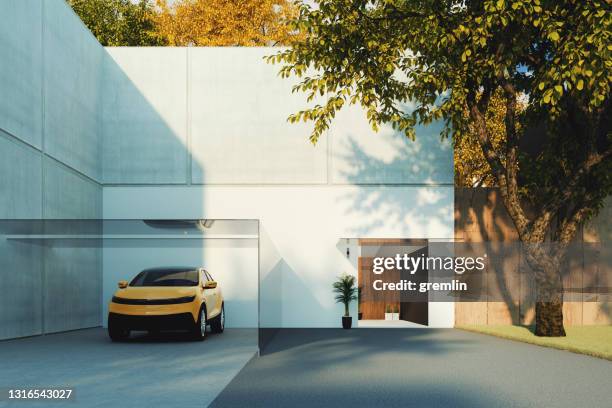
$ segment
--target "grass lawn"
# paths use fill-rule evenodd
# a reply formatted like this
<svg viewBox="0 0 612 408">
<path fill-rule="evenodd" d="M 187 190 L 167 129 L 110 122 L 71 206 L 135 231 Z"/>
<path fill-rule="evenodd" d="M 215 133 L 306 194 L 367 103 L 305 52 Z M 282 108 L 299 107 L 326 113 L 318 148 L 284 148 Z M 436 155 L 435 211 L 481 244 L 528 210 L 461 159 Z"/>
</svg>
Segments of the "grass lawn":
<svg viewBox="0 0 612 408">
<path fill-rule="evenodd" d="M 529 327 L 521 326 L 493 326 L 471 325 L 462 325 L 455 328 L 499 337 L 547 347 L 555 348 L 606 359 L 612 361 L 612 325 L 604 326 L 596 326 L 566 327 L 566 337 L 560 338 L 548 338 L 535 336 Z"/>
</svg>

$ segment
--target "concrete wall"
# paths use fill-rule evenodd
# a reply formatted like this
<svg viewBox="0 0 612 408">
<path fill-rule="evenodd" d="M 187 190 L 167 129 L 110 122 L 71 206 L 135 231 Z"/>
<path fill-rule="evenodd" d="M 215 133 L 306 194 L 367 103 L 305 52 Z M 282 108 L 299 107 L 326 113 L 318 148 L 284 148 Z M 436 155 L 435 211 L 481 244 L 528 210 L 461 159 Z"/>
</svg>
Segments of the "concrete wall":
<svg viewBox="0 0 612 408">
<path fill-rule="evenodd" d="M 228 218 L 247 219 L 258 218 L 264 231 L 260 237 L 260 259 L 261 291 L 260 306 L 262 327 L 337 327 L 343 308 L 334 303 L 330 287 L 334 279 L 343 272 L 357 274 L 352 261 L 345 256 L 344 238 L 359 237 L 413 237 L 438 238 L 452 236 L 453 187 L 379 186 L 327 186 L 198 186 L 104 187 L 104 218 L 188 218 Z M 435 327 L 451 327 L 453 322 L 453 304 L 432 304 L 430 324 Z"/>
<path fill-rule="evenodd" d="M 340 248 L 341 239 L 362 237 L 445 238 L 452 237 L 452 153 L 449 145 L 440 144 L 435 127 L 420 129 L 417 143 L 411 143 L 388 127 L 373 135 L 357 106 L 342 113 L 316 147 L 308 144 L 309 124 L 289 125 L 286 116 L 304 107 L 304 95 L 291 95 L 292 82 L 277 78 L 278 67 L 266 64 L 262 58 L 277 51 L 270 48 L 102 48 L 62 0 L 1 1 L 0 10 L 6 22 L 0 29 L 0 59 L 11 62 L 0 67 L 0 89 L 5 97 L 0 104 L 0 138 L 2 162 L 0 214 L 8 218 L 214 218 L 256 219 L 261 221 L 262 322 L 265 327 L 336 327 L 342 307 L 333 303 L 329 285 L 343 271 L 356 273 Z M 40 245 L 2 242 L 1 253 L 21 255 L 2 258 L 3 270 L 20 276 L 2 281 L 3 323 L 19 309 L 28 327 L 11 322 L 0 335 L 9 337 L 98 325 L 104 309 L 92 299 L 103 290 L 102 304 L 106 304 L 111 288 L 123 271 L 109 246 L 101 256 L 98 244 L 47 242 Z M 227 323 L 251 325 L 255 292 L 250 289 Z M 18 297 L 32 293 L 41 293 L 41 304 L 10 306 L 8 293 Z M 453 308 L 443 308 L 432 325 L 447 326 Z M 225 253 L 241 252 L 231 244 L 208 258 L 226 259 Z M 240 282 L 228 278 L 225 290 L 238 295 Z M 130 268 L 139 268 L 147 251 L 134 251 L 141 254 Z M 101 283 L 102 260 L 108 261 L 107 279 Z M 206 254 L 207 247 L 187 255 Z M 241 259 L 253 259 L 248 250 Z M 32 259 L 41 259 L 40 265 L 31 264 Z"/>
<path fill-rule="evenodd" d="M 104 184 L 164 184 L 187 183 L 187 159 L 187 61 L 185 48 L 107 48 L 110 56 L 104 60 L 104 80 L 105 88 L 103 108 L 101 112 L 103 121 L 103 162 Z"/>
<path fill-rule="evenodd" d="M 209 218 L 260 219 L 260 323 L 262 327 L 337 327 L 342 308 L 333 302 L 331 283 L 342 272 L 356 273 L 353 263 L 346 259 L 343 238 L 449 238 L 453 237 L 453 189 L 452 150 L 449 144 L 440 144 L 437 126 L 418 129 L 418 142 L 411 142 L 388 127 L 375 134 L 369 127 L 360 108 L 354 107 L 340 114 L 329 131 L 315 147 L 307 142 L 311 124 L 287 124 L 287 115 L 306 106 L 304 95 L 291 93 L 292 81 L 278 78 L 278 67 L 264 63 L 263 57 L 277 52 L 272 48 L 152 48 L 142 49 L 106 48 L 112 58 L 105 63 L 105 81 L 111 90 L 104 99 L 104 218 Z M 448 327 L 453 324 L 453 306 L 446 304 L 431 304 L 431 326 Z M 116 106 L 129 106 L 128 113 L 119 113 Z M 104 293 L 105 303 L 111 295 L 110 290 Z M 115 280 L 104 287 L 114 289 Z"/>
<path fill-rule="evenodd" d="M 4 18 L 0 28 L 0 163 L 0 219 L 78 218 L 100 218 L 102 198 L 101 175 L 101 129 L 98 113 L 101 93 L 100 72 L 105 51 L 67 5 L 61 0 L 5 0 L 0 3 L 0 14 Z M 101 248 L 76 242 L 69 245 L 56 241 L 10 240 L 0 237 L 0 339 L 100 325 L 100 311 L 101 275 Z"/>
<path fill-rule="evenodd" d="M 418 128 L 419 139 L 413 143 L 387 126 L 375 135 L 370 128 L 360 107 L 351 107 L 339 114 L 330 130 L 316 147 L 307 142 L 311 124 L 288 124 L 286 120 L 289 114 L 306 107 L 305 94 L 291 94 L 293 81 L 278 78 L 278 67 L 264 62 L 263 58 L 279 50 L 271 48 L 106 48 L 111 58 L 105 60 L 104 81 L 107 90 L 103 102 L 104 120 L 104 184 L 109 185 L 214 184 L 228 185 L 297 184 L 382 184 L 443 185 L 452 183 L 452 147 L 439 141 L 440 125 Z"/>
</svg>

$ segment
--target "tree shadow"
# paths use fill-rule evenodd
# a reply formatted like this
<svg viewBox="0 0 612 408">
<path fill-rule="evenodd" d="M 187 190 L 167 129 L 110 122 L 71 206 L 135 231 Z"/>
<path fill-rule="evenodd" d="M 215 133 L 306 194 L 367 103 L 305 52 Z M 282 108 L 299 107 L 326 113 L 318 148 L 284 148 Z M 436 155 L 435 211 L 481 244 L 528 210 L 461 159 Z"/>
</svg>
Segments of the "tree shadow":
<svg viewBox="0 0 612 408">
<path fill-rule="evenodd" d="M 358 187 L 349 191 L 338 199 L 346 206 L 347 213 L 355 215 L 359 222 L 353 226 L 351 232 L 354 236 L 361 237 L 380 235 L 388 235 L 390 230 L 402 230 L 402 237 L 421 237 L 452 238 L 452 189 L 447 188 L 452 181 L 452 171 L 444 170 L 448 162 L 452 163 L 452 153 L 432 135 L 424 135 L 413 142 L 397 132 L 387 134 L 366 136 L 383 139 L 377 143 L 385 147 L 378 147 L 382 152 L 368 153 L 360 143 L 357 135 L 347 133 L 339 140 L 334 140 L 334 145 L 338 147 L 332 158 L 334 183 L 345 183 Z"/>
<path fill-rule="evenodd" d="M 470 246 L 484 245 L 488 256 L 486 299 L 487 316 L 485 324 L 510 324 L 532 328 L 535 320 L 534 308 L 537 297 L 536 285 L 533 271 L 527 263 L 523 248 L 515 228 L 502 202 L 498 191 L 493 188 L 455 188 L 455 236 L 459 245 Z M 605 258 L 607 252 L 604 245 L 597 244 L 597 249 L 588 249 L 591 244 L 584 242 L 581 230 L 579 236 L 569 247 L 568 253 L 562 261 L 561 272 L 567 305 L 568 319 L 572 319 L 572 313 L 581 313 L 576 318 L 579 325 L 585 324 L 586 313 L 583 309 L 585 302 L 599 301 L 599 313 L 603 313 L 610 319 L 610 306 L 601 292 L 605 290 L 610 268 L 609 263 Z M 496 301 L 504 303 L 509 320 L 506 314 L 495 306 Z M 553 247 L 554 243 L 547 242 L 544 245 Z M 589 254 L 595 250 L 597 255 Z M 589 297 L 590 290 L 595 293 Z M 571 308 L 578 308 L 579 312 L 575 311 Z M 572 301 L 579 305 L 571 305 Z"/>
</svg>

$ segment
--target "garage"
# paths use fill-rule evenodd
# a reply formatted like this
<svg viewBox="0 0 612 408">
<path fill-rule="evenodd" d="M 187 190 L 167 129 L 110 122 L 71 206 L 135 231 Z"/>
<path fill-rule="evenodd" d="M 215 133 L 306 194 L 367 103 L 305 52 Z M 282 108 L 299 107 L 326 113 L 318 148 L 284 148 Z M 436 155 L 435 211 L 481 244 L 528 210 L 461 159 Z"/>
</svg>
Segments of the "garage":
<svg viewBox="0 0 612 408">
<path fill-rule="evenodd" d="M 31 388 L 34 383 L 46 388 L 74 390 L 76 401 L 115 405 L 128 400 L 144 406 L 154 401 L 193 406 L 206 406 L 258 351 L 258 298 L 259 244 L 257 220 L 14 220 L 0 222 L 0 265 L 7 276 L 2 287 L 3 338 L 23 337 L 3 342 L 0 353 L 5 368 L 0 375 L 0 382 L 15 388 Z M 169 267 L 177 265 L 204 268 L 215 280 L 225 306 L 225 330 L 221 333 L 208 333 L 204 342 L 199 342 L 183 331 L 133 331 L 127 340 L 111 343 L 106 330 L 109 303 L 115 293 L 119 281 L 131 281 L 141 270 Z"/>
</svg>

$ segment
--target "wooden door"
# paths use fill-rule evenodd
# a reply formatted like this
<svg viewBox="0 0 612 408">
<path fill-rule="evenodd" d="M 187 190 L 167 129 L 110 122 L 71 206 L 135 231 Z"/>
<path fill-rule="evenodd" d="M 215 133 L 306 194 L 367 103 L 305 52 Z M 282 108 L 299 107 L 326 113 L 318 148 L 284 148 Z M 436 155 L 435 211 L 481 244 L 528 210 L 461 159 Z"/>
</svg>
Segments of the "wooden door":
<svg viewBox="0 0 612 408">
<path fill-rule="evenodd" d="M 402 292 L 400 299 L 400 312 L 399 316 L 400 320 L 408 321 L 423 325 L 428 325 L 428 292 L 421 293 L 417 291 L 408 293 Z M 423 266 L 413 274 L 402 270 L 400 273 L 402 279 L 411 280 L 417 284 L 417 288 L 423 282 L 428 282 L 428 272 L 424 264 Z M 426 246 L 410 254 L 411 257 L 428 256 L 428 247 Z"/>
</svg>

